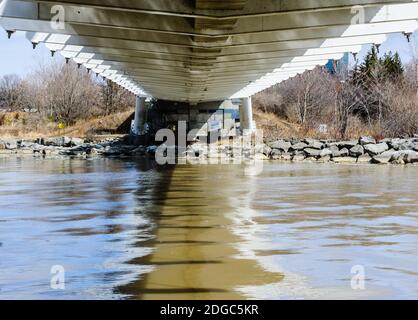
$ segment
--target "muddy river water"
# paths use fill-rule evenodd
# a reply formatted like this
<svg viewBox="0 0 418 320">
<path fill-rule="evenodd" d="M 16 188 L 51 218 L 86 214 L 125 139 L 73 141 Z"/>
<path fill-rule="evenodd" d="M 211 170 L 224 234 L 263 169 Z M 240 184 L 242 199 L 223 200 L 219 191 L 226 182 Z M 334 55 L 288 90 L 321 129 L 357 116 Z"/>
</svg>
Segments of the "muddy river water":
<svg viewBox="0 0 418 320">
<path fill-rule="evenodd" d="M 325 299 L 385 299 L 418 298 L 418 167 L 403 166 L 292 164 L 265 163 L 260 175 L 247 176 L 242 165 L 222 165 L 159 167 L 149 160 L 138 161 L 102 159 L 89 161 L 73 160 L 0 159 L 0 299 Z"/>
</svg>

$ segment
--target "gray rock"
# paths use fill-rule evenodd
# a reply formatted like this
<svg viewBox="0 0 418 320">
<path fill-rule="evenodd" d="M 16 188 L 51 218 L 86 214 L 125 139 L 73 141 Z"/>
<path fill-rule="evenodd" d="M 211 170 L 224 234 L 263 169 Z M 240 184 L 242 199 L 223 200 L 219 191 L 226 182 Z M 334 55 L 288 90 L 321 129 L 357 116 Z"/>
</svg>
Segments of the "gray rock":
<svg viewBox="0 0 418 320">
<path fill-rule="evenodd" d="M 307 156 L 300 154 L 296 154 L 298 155 L 294 155 L 292 159 L 292 161 L 297 162 L 304 161 L 306 157 Z"/>
<path fill-rule="evenodd" d="M 82 139 L 78 138 L 71 138 L 71 140 L 70 145 L 73 146 L 80 146 L 84 144 L 86 142 Z"/>
<path fill-rule="evenodd" d="M 374 138 L 370 137 L 361 137 L 359 140 L 359 144 L 363 146 L 365 145 L 372 144 L 376 144 L 376 140 Z"/>
<path fill-rule="evenodd" d="M 293 155 L 305 155 L 305 153 L 302 149 L 301 151 L 294 151 L 290 153 Z"/>
<path fill-rule="evenodd" d="M 325 146 L 324 144 L 318 141 L 314 141 L 313 143 L 309 144 L 310 149 L 311 148 L 320 150 L 324 148 Z"/>
<path fill-rule="evenodd" d="M 271 153 L 271 156 L 274 157 L 280 157 L 283 153 L 287 153 L 279 149 L 273 149 Z"/>
<path fill-rule="evenodd" d="M 89 148 L 86 150 L 86 154 L 90 156 L 90 157 L 94 157 L 98 155 L 99 155 L 99 151 L 97 149 L 93 148 Z"/>
<path fill-rule="evenodd" d="M 393 156 L 396 151 L 393 149 L 386 151 L 381 154 L 378 155 L 373 157 L 372 161 L 373 163 L 382 164 L 388 164 L 391 160 Z"/>
<path fill-rule="evenodd" d="M 332 146 L 338 146 L 339 142 L 335 141 L 329 141 L 327 142 L 326 143 L 326 147 L 328 147 L 328 148 Z"/>
<path fill-rule="evenodd" d="M 332 145 L 328 146 L 328 149 L 332 151 L 332 156 L 334 156 L 334 154 L 339 154 L 340 150 L 337 145 Z"/>
<path fill-rule="evenodd" d="M 286 153 L 288 152 L 292 145 L 291 143 L 283 140 L 278 140 L 280 141 L 276 141 L 268 145 L 273 149 L 276 149 Z"/>
<path fill-rule="evenodd" d="M 320 156 L 320 150 L 311 148 L 307 148 L 303 150 L 305 151 L 304 152 L 308 155 L 306 156 L 312 157 L 316 157 Z"/>
<path fill-rule="evenodd" d="M 318 162 L 321 163 L 326 163 L 330 161 L 331 161 L 331 156 L 329 155 L 322 157 L 318 159 Z"/>
<path fill-rule="evenodd" d="M 357 158 L 351 157 L 340 157 L 336 158 L 333 158 L 332 161 L 336 163 L 355 163 L 357 162 Z"/>
<path fill-rule="evenodd" d="M 345 148 L 350 149 L 357 145 L 358 145 L 358 141 L 352 140 L 354 141 L 345 141 L 339 142 L 338 141 L 337 146 L 341 149 Z"/>
<path fill-rule="evenodd" d="M 18 147 L 18 145 L 16 141 L 10 140 L 12 141 L 6 141 L 4 144 L 4 148 L 7 150 L 16 150 Z"/>
<path fill-rule="evenodd" d="M 404 159 L 399 159 L 395 160 L 391 160 L 391 164 L 399 165 L 403 165 L 406 163 L 402 160 Z"/>
<path fill-rule="evenodd" d="M 326 157 L 330 156 L 329 157 L 333 155 L 333 151 L 329 149 L 323 149 L 322 151 L 321 149 L 319 156 L 322 158 Z"/>
<path fill-rule="evenodd" d="M 270 160 L 270 157 L 264 154 L 260 153 L 259 153 L 255 155 L 254 158 L 255 160 L 266 161 Z"/>
<path fill-rule="evenodd" d="M 418 161 L 418 152 L 412 151 L 407 152 L 405 154 L 403 159 L 405 163 L 417 163 Z"/>
<path fill-rule="evenodd" d="M 303 140 L 303 142 L 309 145 L 313 144 L 316 140 L 317 142 L 317 140 L 311 138 L 307 138 Z"/>
<path fill-rule="evenodd" d="M 19 150 L 19 154 L 26 155 L 33 154 L 33 150 L 31 149 L 24 148 L 26 149 L 21 149 Z"/>
<path fill-rule="evenodd" d="M 372 159 L 368 154 L 365 154 L 361 155 L 359 158 L 358 156 L 357 163 L 369 163 L 373 160 Z"/>
<path fill-rule="evenodd" d="M 418 162 L 418 152 L 411 150 L 401 150 L 394 153 L 393 154 L 391 160 L 391 162 L 400 164 L 405 163 L 413 163 Z"/>
<path fill-rule="evenodd" d="M 40 146 L 36 143 L 28 141 L 21 141 L 20 146 L 22 148 L 33 148 L 31 149 L 36 148 Z"/>
<path fill-rule="evenodd" d="M 73 149 L 68 149 L 59 151 L 60 156 L 61 155 L 74 156 L 83 156 L 87 154 L 86 150 L 85 150 L 81 148 L 71 148 Z M 43 153 L 49 155 L 51 154 L 52 150 L 43 150 Z"/>
<path fill-rule="evenodd" d="M 279 156 L 273 156 L 273 159 L 276 160 L 287 161 L 291 161 L 292 159 L 292 155 L 290 153 L 286 153 L 284 154 L 283 154 Z"/>
<path fill-rule="evenodd" d="M 295 151 L 299 151 L 304 149 L 308 147 L 308 145 L 304 143 L 300 142 L 298 143 L 297 143 L 291 146 L 290 150 Z"/>
<path fill-rule="evenodd" d="M 407 143 L 407 140 L 405 139 L 391 139 L 388 143 L 389 147 L 397 151 L 401 149 L 399 148 L 406 143 Z"/>
<path fill-rule="evenodd" d="M 389 150 L 389 148 L 387 144 L 385 143 L 380 143 L 378 144 L 370 144 L 364 145 L 364 148 L 367 153 L 369 153 L 369 155 L 374 156 L 382 153 Z"/>
<path fill-rule="evenodd" d="M 317 149 L 319 150 L 323 148 L 324 148 L 324 143 L 321 142 L 317 140 L 313 139 L 305 139 L 305 143 L 308 144 L 308 147 L 313 149 Z"/>
<path fill-rule="evenodd" d="M 271 155 L 272 151 L 272 150 L 269 146 L 262 144 L 264 145 L 257 145 L 255 148 L 255 154 L 262 154 L 268 157 Z"/>
<path fill-rule="evenodd" d="M 359 145 L 357 145 L 353 147 L 349 150 L 351 156 L 358 157 L 364 154 L 364 150 L 363 146 Z"/>
<path fill-rule="evenodd" d="M 57 138 L 49 138 L 43 139 L 43 145 L 47 146 L 64 147 L 70 147 L 71 145 L 71 139 L 67 137 L 61 137 Z"/>
<path fill-rule="evenodd" d="M 408 142 L 405 143 L 400 145 L 399 146 L 398 150 L 401 151 L 412 150 L 414 147 L 415 146 Z"/>
<path fill-rule="evenodd" d="M 392 155 L 391 162 L 393 162 L 398 160 L 402 160 L 403 162 L 403 158 L 405 153 L 404 151 L 397 151 Z"/>
<path fill-rule="evenodd" d="M 339 152 L 333 152 L 333 158 L 344 157 L 350 156 L 349 155 L 349 150 L 346 148 L 342 148 L 344 149 L 337 151 Z"/>
<path fill-rule="evenodd" d="M 299 139 L 295 138 L 291 138 L 290 141 L 292 145 L 299 144 L 297 143 L 303 142 Z"/>
</svg>

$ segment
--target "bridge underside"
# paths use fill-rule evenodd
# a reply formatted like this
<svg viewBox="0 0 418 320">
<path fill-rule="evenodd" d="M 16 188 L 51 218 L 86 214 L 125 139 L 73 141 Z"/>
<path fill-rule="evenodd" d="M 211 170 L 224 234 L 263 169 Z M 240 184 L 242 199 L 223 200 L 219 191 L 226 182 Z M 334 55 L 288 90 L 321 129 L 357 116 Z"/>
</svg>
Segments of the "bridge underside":
<svg viewBox="0 0 418 320">
<path fill-rule="evenodd" d="M 56 1 L 48 0 L 32 1 L 2 0 L 0 4 L 0 25 L 9 32 L 20 30 L 27 31 L 27 38 L 35 45 L 42 42 L 50 49 L 123 86 L 137 95 L 175 101 L 185 101 L 193 105 L 201 102 L 246 97 L 305 71 L 324 64 L 330 59 L 340 59 L 345 52 L 357 53 L 364 44 L 384 42 L 388 33 L 401 32 L 409 33 L 418 29 L 418 4 L 413 1 L 359 0 L 182 0 L 175 1 L 159 0 L 62 0 Z"/>
</svg>

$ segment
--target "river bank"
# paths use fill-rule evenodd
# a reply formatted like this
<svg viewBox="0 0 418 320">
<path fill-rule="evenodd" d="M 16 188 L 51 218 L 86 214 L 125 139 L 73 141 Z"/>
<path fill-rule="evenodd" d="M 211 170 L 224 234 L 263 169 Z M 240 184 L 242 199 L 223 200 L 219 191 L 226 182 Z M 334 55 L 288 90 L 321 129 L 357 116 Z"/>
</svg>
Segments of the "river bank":
<svg viewBox="0 0 418 320">
<path fill-rule="evenodd" d="M 324 162 L 345 163 L 405 164 L 409 164 L 418 162 L 418 137 L 408 138 L 385 139 L 378 141 L 371 137 L 362 137 L 357 140 L 343 141 L 332 141 L 309 139 L 300 140 L 296 139 L 292 140 L 279 140 L 266 144 L 263 150 L 263 155 L 267 158 L 272 160 Z"/>
<path fill-rule="evenodd" d="M 352 164 L 363 163 L 388 164 L 409 164 L 418 163 L 418 136 L 413 138 L 386 139 L 378 141 L 370 137 L 362 137 L 357 140 L 345 141 L 338 141 L 307 139 L 299 139 L 277 140 L 257 145 L 253 148 L 243 147 L 239 144 L 226 142 L 209 146 L 203 143 L 196 143 L 188 146 L 186 151 L 180 154 L 179 157 L 185 157 L 191 161 L 211 159 L 220 159 L 224 161 L 241 159 L 245 160 L 252 159 L 270 161 L 312 162 L 327 163 L 327 162 Z M 0 157 L 23 156 L 42 158 L 64 158 L 69 157 L 85 159 L 99 157 L 128 157 L 145 156 L 154 157 L 158 146 L 140 146 L 131 144 L 129 137 L 118 137 L 94 140 L 88 140 L 77 138 L 64 137 L 54 138 L 41 138 L 33 140 L 9 139 L 0 140 Z"/>
</svg>

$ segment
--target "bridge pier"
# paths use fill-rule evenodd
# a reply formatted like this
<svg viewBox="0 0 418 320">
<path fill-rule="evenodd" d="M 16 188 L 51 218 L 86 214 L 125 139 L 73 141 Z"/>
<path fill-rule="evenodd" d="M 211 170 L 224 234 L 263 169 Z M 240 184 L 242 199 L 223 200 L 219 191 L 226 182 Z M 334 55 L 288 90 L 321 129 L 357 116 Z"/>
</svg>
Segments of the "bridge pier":
<svg viewBox="0 0 418 320">
<path fill-rule="evenodd" d="M 131 133 L 134 135 L 139 136 L 144 135 L 145 131 L 146 117 L 146 111 L 145 102 L 146 98 L 141 96 L 136 96 L 136 100 L 135 113 L 134 120 L 132 126 Z"/>
<path fill-rule="evenodd" d="M 242 102 L 240 106 L 240 120 L 241 124 L 240 125 L 242 133 L 250 133 L 254 131 L 255 129 L 253 117 L 252 102 L 252 98 L 250 97 L 246 97 L 242 99 Z"/>
</svg>

